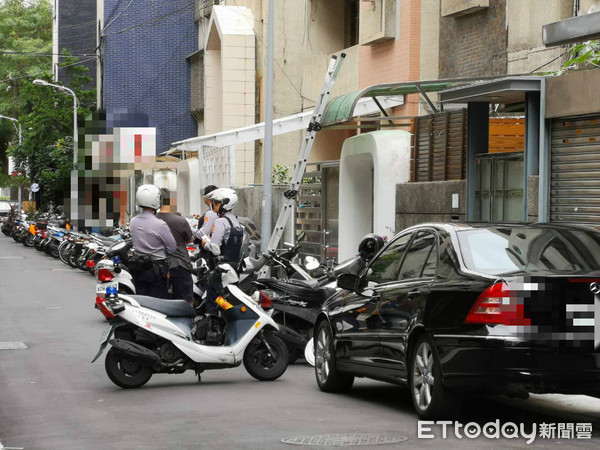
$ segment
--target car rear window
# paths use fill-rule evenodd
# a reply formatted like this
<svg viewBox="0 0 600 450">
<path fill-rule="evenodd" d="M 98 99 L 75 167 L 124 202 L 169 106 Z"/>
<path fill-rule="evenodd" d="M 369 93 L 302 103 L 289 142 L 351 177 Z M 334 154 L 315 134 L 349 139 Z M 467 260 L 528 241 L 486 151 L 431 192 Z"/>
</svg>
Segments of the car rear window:
<svg viewBox="0 0 600 450">
<path fill-rule="evenodd" d="M 489 274 L 499 274 L 523 270 L 547 270 L 566 273 L 580 272 L 600 269 L 600 232 L 574 229 L 567 229 L 544 227 L 499 227 L 479 229 L 464 230 L 457 233 L 464 264 L 468 269 Z"/>
</svg>

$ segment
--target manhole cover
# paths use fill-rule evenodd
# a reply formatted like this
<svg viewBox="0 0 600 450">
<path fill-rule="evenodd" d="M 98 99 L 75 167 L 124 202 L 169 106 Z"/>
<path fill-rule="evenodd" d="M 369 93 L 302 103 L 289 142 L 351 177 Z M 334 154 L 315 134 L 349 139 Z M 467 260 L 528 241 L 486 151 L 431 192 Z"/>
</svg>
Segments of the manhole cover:
<svg viewBox="0 0 600 450">
<path fill-rule="evenodd" d="M 22 342 L 0 342 L 0 350 L 11 350 L 26 349 L 28 348 L 26 344 Z"/>
<path fill-rule="evenodd" d="M 389 444 L 402 442 L 407 440 L 407 437 L 403 436 L 380 435 L 363 433 L 356 433 L 352 434 L 336 434 L 293 437 L 282 439 L 283 443 L 295 445 L 316 446 L 356 446 L 379 445 Z"/>
</svg>

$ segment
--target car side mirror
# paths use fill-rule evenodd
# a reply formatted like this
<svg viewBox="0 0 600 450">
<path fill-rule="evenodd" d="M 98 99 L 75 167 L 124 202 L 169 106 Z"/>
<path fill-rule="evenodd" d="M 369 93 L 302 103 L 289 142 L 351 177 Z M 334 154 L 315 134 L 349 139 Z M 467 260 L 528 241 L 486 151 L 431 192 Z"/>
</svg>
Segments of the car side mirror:
<svg viewBox="0 0 600 450">
<path fill-rule="evenodd" d="M 346 273 L 340 274 L 337 278 L 337 287 L 355 292 L 359 292 L 361 285 L 361 277 L 353 274 Z"/>
</svg>

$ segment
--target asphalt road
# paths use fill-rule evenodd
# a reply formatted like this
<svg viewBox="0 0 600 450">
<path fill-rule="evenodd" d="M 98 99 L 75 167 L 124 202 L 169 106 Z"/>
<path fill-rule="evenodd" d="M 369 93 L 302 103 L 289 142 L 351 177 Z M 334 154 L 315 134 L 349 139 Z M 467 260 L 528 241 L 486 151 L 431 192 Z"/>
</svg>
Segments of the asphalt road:
<svg viewBox="0 0 600 450">
<path fill-rule="evenodd" d="M 524 423 L 528 434 L 534 424 L 539 431 L 530 446 L 522 436 L 514 438 L 456 437 L 451 427 L 447 437 L 443 440 L 441 425 L 434 425 L 425 433 L 436 437 L 428 439 L 418 437 L 419 424 L 406 389 L 373 381 L 359 379 L 350 394 L 334 395 L 321 393 L 315 385 L 313 369 L 305 363 L 291 365 L 282 378 L 274 382 L 258 382 L 241 368 L 205 372 L 199 384 L 192 372 L 181 375 L 155 375 L 146 386 L 137 390 L 124 390 L 113 385 L 105 374 L 103 360 L 91 364 L 100 337 L 107 325 L 100 313 L 93 308 L 95 281 L 89 274 L 66 266 L 59 261 L 0 234 L 0 347 L 21 342 L 28 348 L 0 350 L 0 448 L 27 449 L 190 449 L 194 448 L 245 449 L 295 448 L 281 441 L 287 439 L 295 442 L 340 444 L 348 441 L 332 441 L 334 434 L 361 444 L 393 437 L 398 443 L 383 445 L 368 445 L 363 448 L 503 448 L 538 447 L 598 448 L 600 444 L 600 400 L 582 396 L 535 396 L 526 401 L 503 398 L 476 399 L 469 401 L 468 412 L 459 420 L 463 424 L 473 422 L 481 426 L 498 421 L 499 425 Z M 579 423 L 593 423 L 592 439 L 542 438 L 539 434 L 542 423 L 575 427 Z M 307 448 L 325 448 L 310 444 Z"/>
</svg>

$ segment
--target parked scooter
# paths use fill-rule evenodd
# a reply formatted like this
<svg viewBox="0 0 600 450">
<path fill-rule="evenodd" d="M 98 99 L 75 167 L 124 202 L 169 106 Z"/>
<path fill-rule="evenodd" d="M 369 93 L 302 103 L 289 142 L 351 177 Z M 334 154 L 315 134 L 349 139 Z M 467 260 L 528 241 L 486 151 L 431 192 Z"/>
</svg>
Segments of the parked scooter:
<svg viewBox="0 0 600 450">
<path fill-rule="evenodd" d="M 137 388 L 146 384 L 154 373 L 182 373 L 188 370 L 194 370 L 199 378 L 204 370 L 236 367 L 243 363 L 249 374 L 260 381 L 270 381 L 279 378 L 286 370 L 288 363 L 288 352 L 285 344 L 273 334 L 279 328 L 271 317 L 272 310 L 266 310 L 230 282 L 238 279 L 235 270 L 228 264 L 218 264 L 211 277 L 212 281 L 227 285 L 217 300 L 224 326 L 218 326 L 219 322 L 203 316 L 197 316 L 193 307 L 183 300 L 166 300 L 143 296 L 117 294 L 112 287 L 105 296 L 97 296 L 96 301 L 98 308 L 111 323 L 100 340 L 100 348 L 93 361 L 97 360 L 107 345 L 112 345 L 105 358 L 105 369 L 111 381 L 123 388 Z"/>
<path fill-rule="evenodd" d="M 337 288 L 336 278 L 345 273 L 358 273 L 366 267 L 366 262 L 373 258 L 383 246 L 383 241 L 380 237 L 373 234 L 367 234 L 361 241 L 359 248 L 359 255 L 344 262 L 327 272 L 325 276 L 308 280 L 284 279 L 269 278 L 265 279 L 259 279 L 256 284 L 260 290 L 253 295 L 258 298 L 264 297 L 272 302 L 275 310 L 274 319 L 281 326 L 281 331 L 278 335 L 286 344 L 290 353 L 290 364 L 303 354 L 306 346 L 312 336 L 315 321 L 325 300 L 335 293 Z"/>
<path fill-rule="evenodd" d="M 96 291 L 97 294 L 104 294 L 108 288 L 115 288 L 118 293 L 131 294 L 135 294 L 136 292 L 132 277 L 127 268 L 127 264 L 130 252 L 132 252 L 133 245 L 130 239 L 117 242 L 111 245 L 106 251 L 103 259 L 98 262 L 95 266 L 95 272 L 97 280 Z"/>
</svg>

